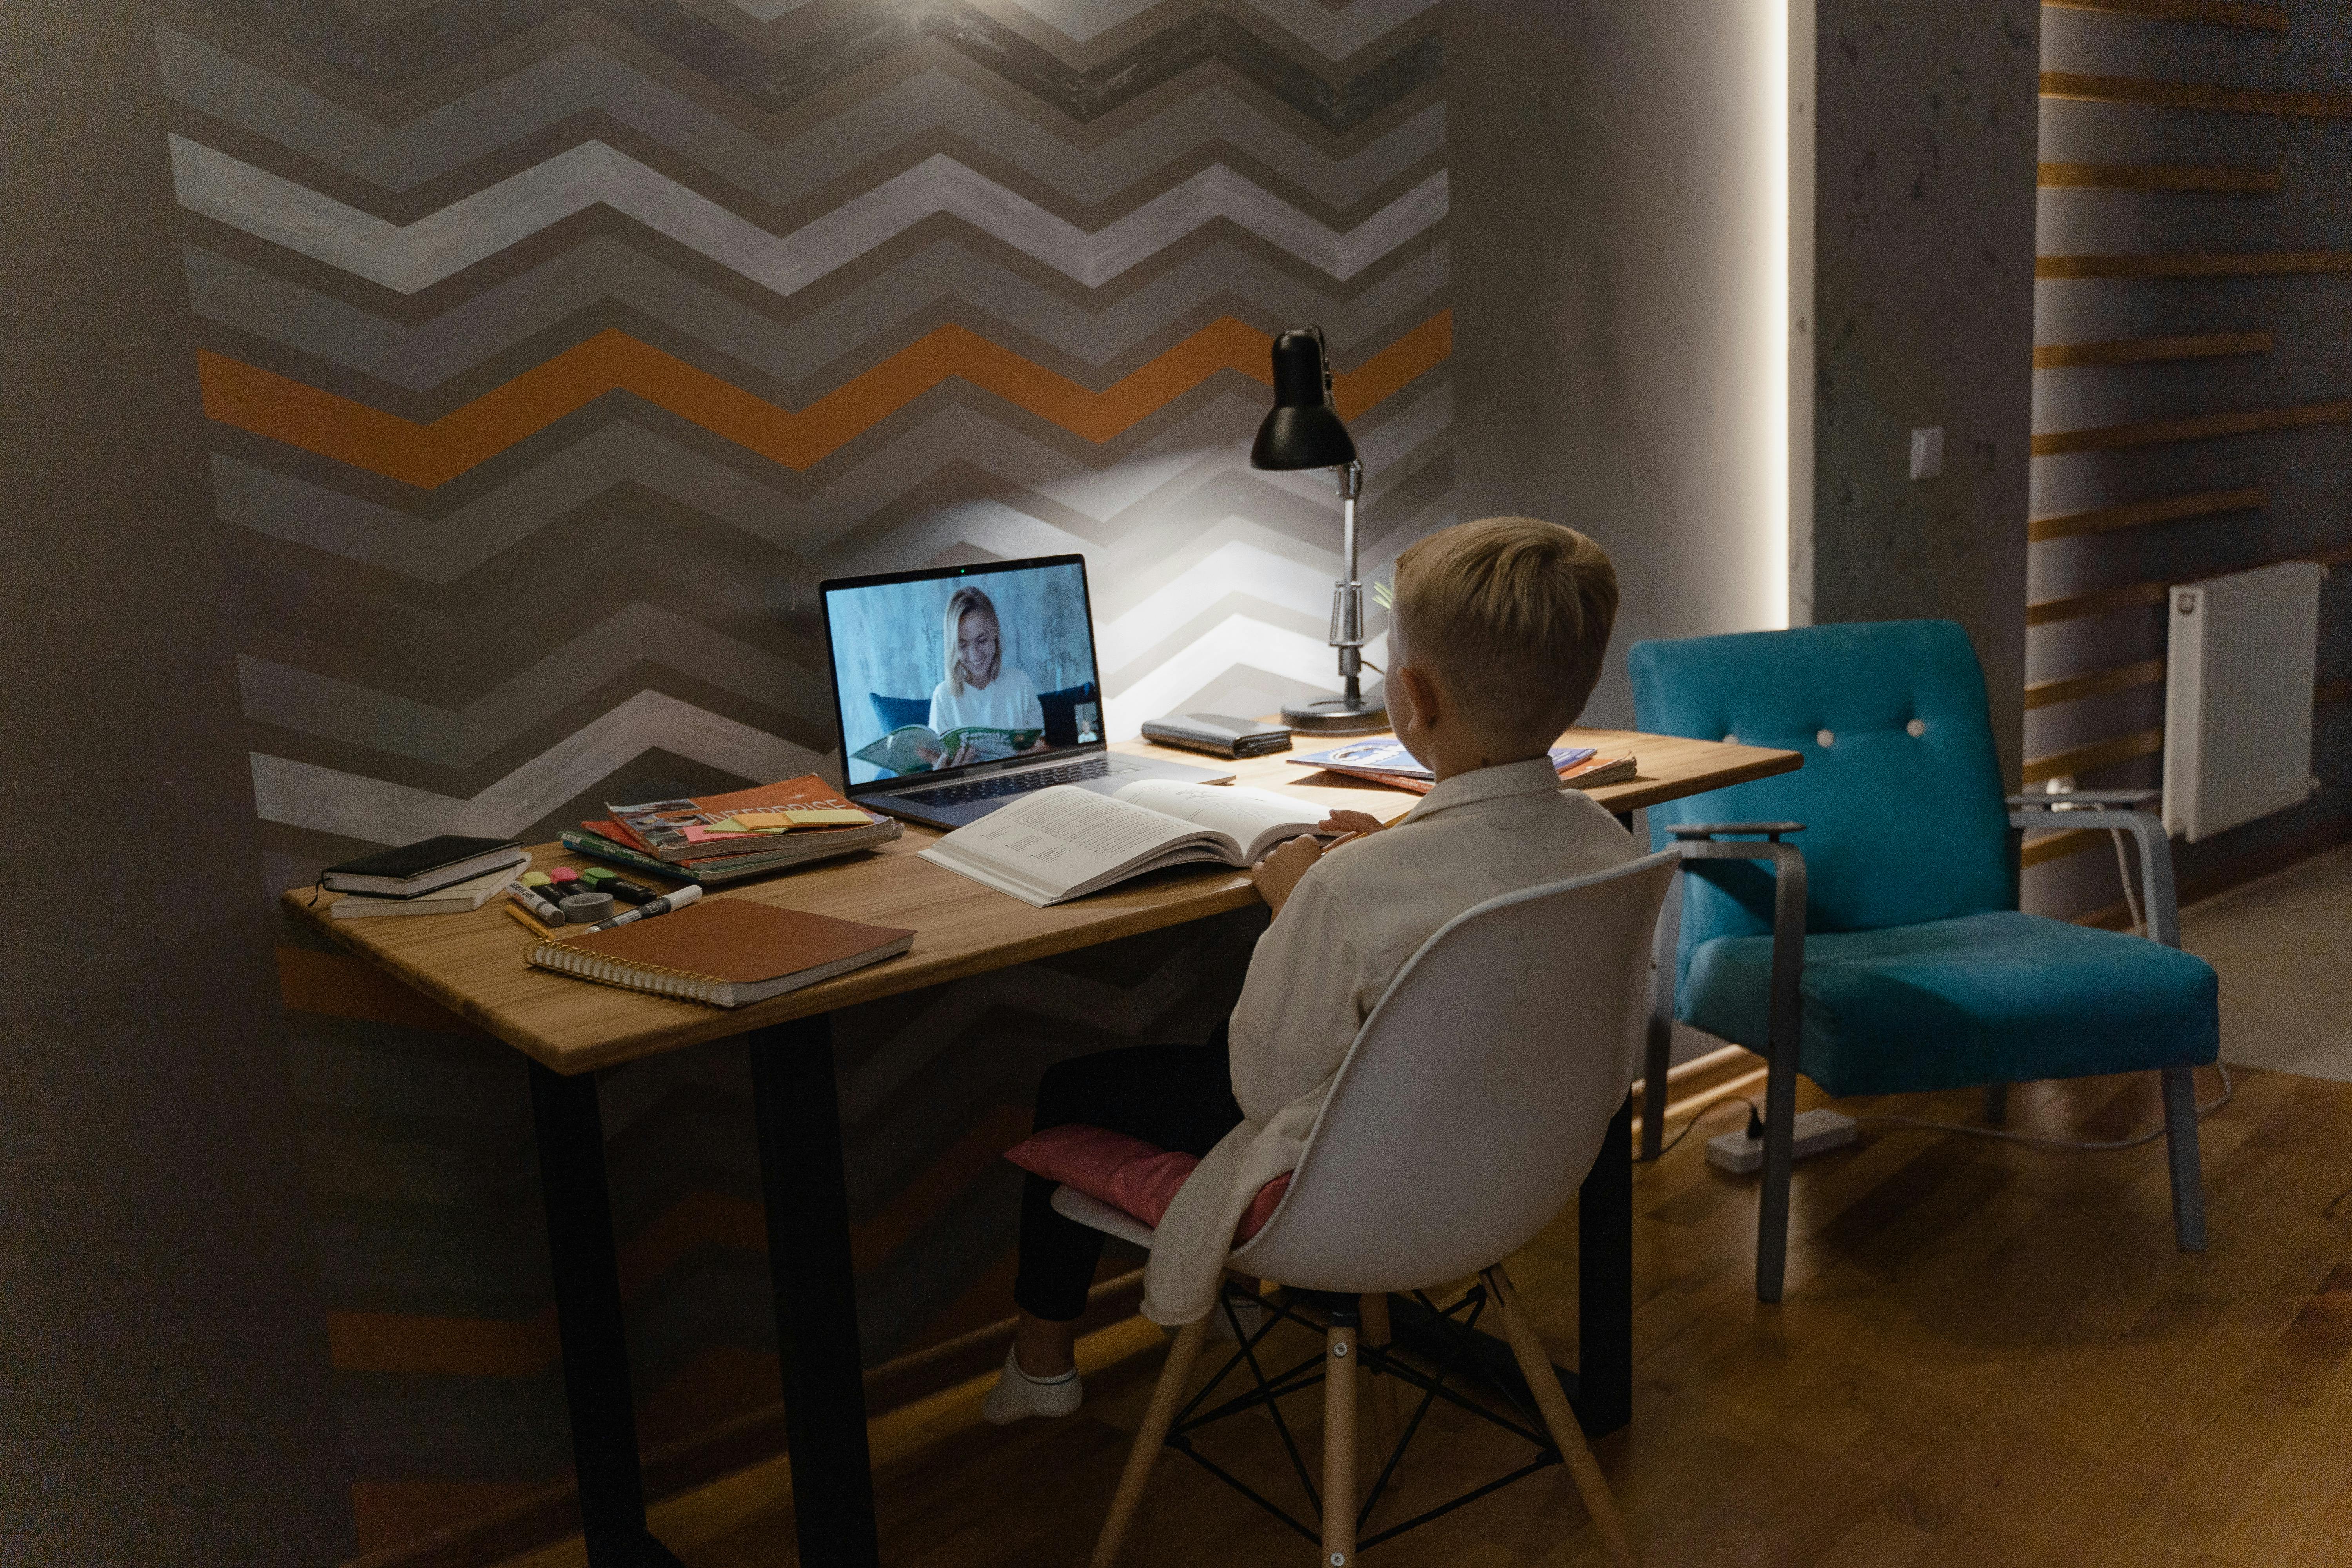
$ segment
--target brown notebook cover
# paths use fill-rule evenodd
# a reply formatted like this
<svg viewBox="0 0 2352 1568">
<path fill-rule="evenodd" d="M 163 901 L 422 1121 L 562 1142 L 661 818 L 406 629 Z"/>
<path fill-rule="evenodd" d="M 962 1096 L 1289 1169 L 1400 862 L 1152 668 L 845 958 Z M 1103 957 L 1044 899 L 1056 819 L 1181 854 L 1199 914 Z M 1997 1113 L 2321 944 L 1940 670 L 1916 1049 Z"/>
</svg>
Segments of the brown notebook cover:
<svg viewBox="0 0 2352 1568">
<path fill-rule="evenodd" d="M 607 931 L 585 933 L 539 945 L 529 955 L 532 963 L 590 979 L 727 1005 L 776 993 L 906 951 L 916 933 L 909 930 L 869 925 L 735 898 L 702 900 L 673 913 L 645 919 Z"/>
</svg>

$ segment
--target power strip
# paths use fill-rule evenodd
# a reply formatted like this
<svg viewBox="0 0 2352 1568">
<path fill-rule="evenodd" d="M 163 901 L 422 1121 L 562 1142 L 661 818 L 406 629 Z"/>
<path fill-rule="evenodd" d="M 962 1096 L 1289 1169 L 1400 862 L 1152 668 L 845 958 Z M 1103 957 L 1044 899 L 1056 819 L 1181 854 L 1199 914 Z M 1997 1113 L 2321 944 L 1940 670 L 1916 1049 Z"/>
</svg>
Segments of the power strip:
<svg viewBox="0 0 2352 1568">
<path fill-rule="evenodd" d="M 1818 1109 L 1799 1114 L 1792 1123 L 1794 1159 L 1799 1159 L 1855 1142 L 1859 1134 L 1854 1119 L 1830 1110 Z M 1764 1163 L 1764 1140 L 1760 1137 L 1751 1137 L 1743 1131 L 1710 1138 L 1706 1143 L 1707 1163 L 1735 1173 L 1750 1173 L 1761 1169 Z"/>
</svg>

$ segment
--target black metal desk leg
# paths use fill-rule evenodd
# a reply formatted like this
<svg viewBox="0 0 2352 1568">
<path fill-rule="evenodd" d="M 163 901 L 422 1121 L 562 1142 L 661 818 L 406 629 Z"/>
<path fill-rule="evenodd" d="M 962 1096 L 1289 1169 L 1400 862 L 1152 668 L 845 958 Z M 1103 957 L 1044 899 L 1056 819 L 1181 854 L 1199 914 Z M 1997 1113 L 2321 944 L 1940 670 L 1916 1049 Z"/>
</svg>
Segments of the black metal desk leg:
<svg viewBox="0 0 2352 1568">
<path fill-rule="evenodd" d="M 752 1079 L 784 1395 L 800 1563 L 803 1568 L 877 1568 L 878 1559 L 840 1122 L 828 1017 L 821 1016 L 755 1031 L 746 1037 Z"/>
<path fill-rule="evenodd" d="M 530 1074 L 561 1346 L 587 1558 L 592 1568 L 678 1568 L 677 1560 L 647 1530 L 596 1084 L 593 1072 L 566 1078 L 533 1061 Z"/>
<path fill-rule="evenodd" d="M 1610 1123 L 1594 1166 L 1582 1184 L 1579 1198 L 1580 1329 L 1577 1412 L 1584 1431 L 1597 1436 L 1629 1425 L 1632 1415 L 1632 1102 L 1629 1096 Z"/>
</svg>

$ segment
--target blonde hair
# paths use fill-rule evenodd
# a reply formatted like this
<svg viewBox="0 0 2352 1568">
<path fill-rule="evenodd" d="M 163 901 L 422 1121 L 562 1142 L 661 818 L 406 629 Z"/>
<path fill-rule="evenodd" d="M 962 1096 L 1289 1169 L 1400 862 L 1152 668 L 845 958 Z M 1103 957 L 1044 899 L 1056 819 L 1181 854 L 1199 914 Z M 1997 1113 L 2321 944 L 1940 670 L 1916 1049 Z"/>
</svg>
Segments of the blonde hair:
<svg viewBox="0 0 2352 1568">
<path fill-rule="evenodd" d="M 976 612 L 986 616 L 997 637 L 997 647 L 988 669 L 988 681 L 993 683 L 1001 670 L 1003 658 L 1002 623 L 991 598 L 978 586 L 967 585 L 957 588 L 947 603 L 943 617 L 945 680 L 953 695 L 961 697 L 966 688 L 959 650 L 961 621 L 966 614 Z"/>
<path fill-rule="evenodd" d="M 1423 538 L 1406 549 L 1396 561 L 1391 637 L 1404 646 L 1390 658 L 1436 673 L 1472 725 L 1513 746 L 1542 751 L 1580 714 L 1601 674 L 1619 596 L 1612 563 L 1599 544 L 1571 529 L 1524 517 L 1498 517 L 1461 524 Z"/>
</svg>

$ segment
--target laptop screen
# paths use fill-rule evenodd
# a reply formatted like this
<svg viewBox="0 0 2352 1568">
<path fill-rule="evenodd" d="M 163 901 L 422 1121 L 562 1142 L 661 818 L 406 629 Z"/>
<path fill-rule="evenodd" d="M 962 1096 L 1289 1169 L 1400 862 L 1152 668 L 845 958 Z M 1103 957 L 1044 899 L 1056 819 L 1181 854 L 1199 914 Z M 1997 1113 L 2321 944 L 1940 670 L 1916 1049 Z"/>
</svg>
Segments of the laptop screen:
<svg viewBox="0 0 2352 1568">
<path fill-rule="evenodd" d="M 1053 754 L 1101 748 L 1103 725 L 1083 557 L 1070 555 L 827 581 L 820 590 L 847 784 L 852 788 L 912 776 L 949 778 L 1017 758 L 1024 763 Z"/>
</svg>

